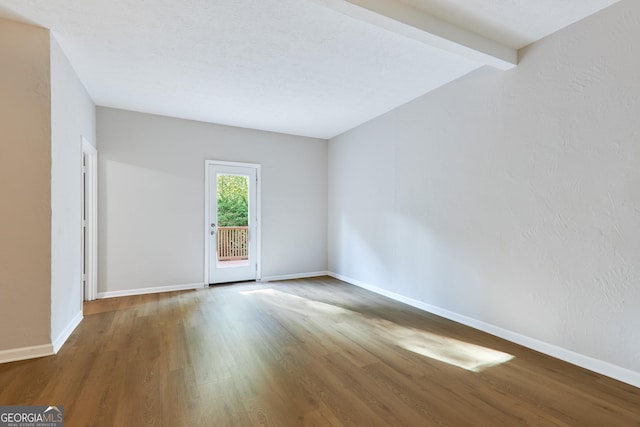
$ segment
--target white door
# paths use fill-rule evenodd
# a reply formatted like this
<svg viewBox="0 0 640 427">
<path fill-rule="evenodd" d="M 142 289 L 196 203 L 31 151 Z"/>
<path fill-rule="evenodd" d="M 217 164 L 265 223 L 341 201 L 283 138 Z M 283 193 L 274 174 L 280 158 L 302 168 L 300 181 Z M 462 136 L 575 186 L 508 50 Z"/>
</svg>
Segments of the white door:
<svg viewBox="0 0 640 427">
<path fill-rule="evenodd" d="M 208 195 L 207 217 L 208 259 L 208 283 L 213 284 L 253 280 L 257 279 L 259 233 L 258 222 L 258 166 L 239 166 L 234 164 L 207 162 Z"/>
</svg>

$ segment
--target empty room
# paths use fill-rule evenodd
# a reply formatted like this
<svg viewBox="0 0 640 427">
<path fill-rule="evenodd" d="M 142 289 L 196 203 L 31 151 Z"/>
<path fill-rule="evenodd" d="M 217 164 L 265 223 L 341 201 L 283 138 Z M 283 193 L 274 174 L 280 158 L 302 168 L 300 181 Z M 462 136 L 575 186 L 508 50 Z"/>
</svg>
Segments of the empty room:
<svg viewBox="0 0 640 427">
<path fill-rule="evenodd" d="M 79 426 L 640 426 L 640 3 L 636 0 L 274 0 L 248 1 L 208 0 L 0 0 L 0 425 Z"/>
</svg>

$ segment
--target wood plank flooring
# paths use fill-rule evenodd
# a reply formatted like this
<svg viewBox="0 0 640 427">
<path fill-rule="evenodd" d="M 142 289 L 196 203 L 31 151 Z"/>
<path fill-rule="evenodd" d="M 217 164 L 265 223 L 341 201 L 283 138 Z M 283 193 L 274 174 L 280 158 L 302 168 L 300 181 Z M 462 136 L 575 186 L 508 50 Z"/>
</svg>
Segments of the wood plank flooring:
<svg viewBox="0 0 640 427">
<path fill-rule="evenodd" d="M 0 405 L 64 405 L 66 426 L 386 426 L 640 426 L 640 390 L 436 316 L 431 315 L 330 278 L 321 278 L 260 284 L 252 283 L 213 287 L 209 289 L 109 299 L 85 304 L 85 318 L 57 356 L 0 365 Z"/>
</svg>

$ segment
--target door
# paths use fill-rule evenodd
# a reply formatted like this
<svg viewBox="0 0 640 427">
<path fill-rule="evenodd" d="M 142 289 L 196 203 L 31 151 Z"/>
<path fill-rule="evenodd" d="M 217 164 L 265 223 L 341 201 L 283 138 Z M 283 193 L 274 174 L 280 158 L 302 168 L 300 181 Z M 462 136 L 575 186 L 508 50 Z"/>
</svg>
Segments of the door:
<svg viewBox="0 0 640 427">
<path fill-rule="evenodd" d="M 207 208 L 208 218 L 206 230 L 208 242 L 208 283 L 213 284 L 253 280 L 257 279 L 259 234 L 258 183 L 258 165 L 251 165 L 216 162 L 207 162 Z"/>
</svg>

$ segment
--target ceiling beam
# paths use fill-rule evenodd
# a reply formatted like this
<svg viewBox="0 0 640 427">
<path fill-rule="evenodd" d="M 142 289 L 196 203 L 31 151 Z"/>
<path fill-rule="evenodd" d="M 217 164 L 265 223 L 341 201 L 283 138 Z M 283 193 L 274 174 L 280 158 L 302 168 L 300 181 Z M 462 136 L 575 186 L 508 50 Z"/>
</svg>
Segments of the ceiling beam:
<svg viewBox="0 0 640 427">
<path fill-rule="evenodd" d="M 339 12 L 360 20 L 447 51 L 458 54 L 472 60 L 503 70 L 511 69 L 517 65 L 517 50 L 448 23 L 427 13 L 396 0 L 315 0 L 319 3 L 323 4 Z"/>
</svg>

